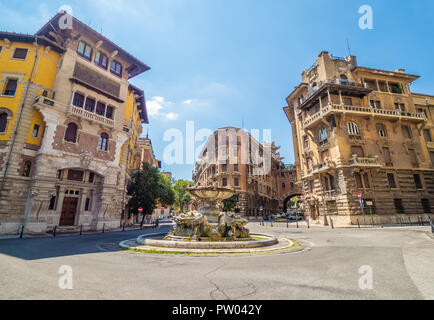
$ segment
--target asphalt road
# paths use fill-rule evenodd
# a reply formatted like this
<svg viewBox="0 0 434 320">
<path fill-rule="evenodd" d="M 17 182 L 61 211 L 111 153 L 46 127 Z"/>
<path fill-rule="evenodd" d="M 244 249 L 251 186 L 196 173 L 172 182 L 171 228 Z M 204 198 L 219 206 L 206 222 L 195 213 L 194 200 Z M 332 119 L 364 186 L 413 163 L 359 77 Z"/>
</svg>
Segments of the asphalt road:
<svg viewBox="0 0 434 320">
<path fill-rule="evenodd" d="M 120 250 L 114 245 L 122 240 L 134 238 L 143 233 L 153 233 L 155 229 L 67 237 L 0 240 L 0 299 L 202 299 L 434 299 L 434 239 L 428 235 L 428 228 L 342 229 L 310 228 L 286 228 L 286 224 L 261 227 L 257 223 L 248 225 L 253 232 L 270 233 L 298 240 L 308 249 L 304 252 L 233 256 L 154 255 Z M 73 290 L 59 289 L 59 268 L 65 265 L 72 267 Z M 373 276 L 372 289 L 361 290 L 359 280 L 364 274 L 359 273 L 360 266 L 370 266 Z M 162 226 L 159 231 L 168 231 L 170 227 Z"/>
</svg>

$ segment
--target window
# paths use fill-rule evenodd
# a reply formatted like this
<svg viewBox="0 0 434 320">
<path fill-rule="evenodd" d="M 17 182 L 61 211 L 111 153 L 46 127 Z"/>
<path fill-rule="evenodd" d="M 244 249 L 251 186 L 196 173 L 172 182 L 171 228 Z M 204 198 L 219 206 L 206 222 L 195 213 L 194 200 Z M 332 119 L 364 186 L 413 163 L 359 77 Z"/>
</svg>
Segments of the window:
<svg viewBox="0 0 434 320">
<path fill-rule="evenodd" d="M 415 174 L 413 175 L 414 177 L 414 181 L 417 189 L 423 189 L 423 187 L 421 179 L 419 174 Z"/>
<path fill-rule="evenodd" d="M 402 127 L 402 131 L 404 138 L 408 139 L 412 139 L 412 135 L 411 130 L 408 125 L 403 125 Z"/>
<path fill-rule="evenodd" d="M 239 178 L 235 178 L 234 180 L 234 184 L 237 188 L 239 185 Z"/>
<path fill-rule="evenodd" d="M 358 136 L 360 135 L 360 131 L 358 125 L 353 122 L 349 122 L 348 125 L 348 132 L 350 135 L 354 135 Z"/>
<path fill-rule="evenodd" d="M 73 101 L 73 105 L 79 107 L 79 108 L 83 108 L 85 98 L 84 95 L 81 94 L 77 92 L 74 93 Z"/>
<path fill-rule="evenodd" d="M 369 177 L 367 173 L 363 174 L 362 174 L 364 186 L 364 188 L 370 188 L 370 184 Z"/>
<path fill-rule="evenodd" d="M 95 64 L 105 69 L 107 69 L 108 63 L 108 59 L 106 55 L 98 51 L 95 56 L 94 63 L 95 61 Z"/>
<path fill-rule="evenodd" d="M 37 138 L 39 134 L 40 126 L 39 124 L 35 124 L 33 128 L 32 137 Z"/>
<path fill-rule="evenodd" d="M 122 65 L 118 62 L 115 60 L 114 59 L 111 63 L 110 71 L 115 74 L 119 76 L 123 75 L 122 74 Z"/>
<path fill-rule="evenodd" d="M 308 136 L 304 136 L 304 143 L 305 149 L 308 149 L 310 146 L 309 138 Z"/>
<path fill-rule="evenodd" d="M 396 212 L 398 214 L 404 214 L 405 212 L 402 201 L 402 199 L 394 199 L 394 203 Z"/>
<path fill-rule="evenodd" d="M 321 152 L 321 158 L 322 162 L 324 162 L 328 160 L 329 158 L 329 151 L 328 149 L 326 150 Z"/>
<path fill-rule="evenodd" d="M 0 55 L 2 51 L 2 46 L 0 46 Z"/>
<path fill-rule="evenodd" d="M 226 172 L 227 170 L 227 164 L 224 164 L 221 166 L 222 172 Z"/>
<path fill-rule="evenodd" d="M 90 61 L 91 59 L 92 53 L 92 49 L 88 44 L 83 41 L 80 41 L 78 45 L 77 53 L 81 56 L 85 58 Z"/>
<path fill-rule="evenodd" d="M 29 49 L 21 48 L 16 48 L 14 52 L 13 57 L 15 59 L 25 60 L 27 56 L 28 50 Z"/>
<path fill-rule="evenodd" d="M 56 196 L 52 196 L 50 199 L 50 201 L 48 210 L 56 210 L 56 198 L 57 198 Z"/>
<path fill-rule="evenodd" d="M 405 104 L 399 103 L 395 103 L 395 109 L 399 111 L 405 112 L 406 110 Z"/>
<path fill-rule="evenodd" d="M 0 113 L 0 133 L 2 133 L 6 132 L 8 119 L 8 115 L 5 113 Z"/>
<path fill-rule="evenodd" d="M 378 89 L 376 80 L 372 79 L 364 79 L 365 87 L 371 89 L 372 89 L 377 91 Z"/>
<path fill-rule="evenodd" d="M 370 100 L 370 105 L 372 108 L 381 109 L 381 101 L 375 100 Z"/>
<path fill-rule="evenodd" d="M 227 178 L 223 178 L 222 181 L 222 185 L 223 187 L 227 186 Z"/>
<path fill-rule="evenodd" d="M 380 91 L 385 92 L 389 91 L 387 89 L 387 85 L 385 81 L 378 81 Z"/>
<path fill-rule="evenodd" d="M 421 203 L 424 211 L 424 213 L 432 213 L 431 207 L 429 199 L 421 199 Z"/>
<path fill-rule="evenodd" d="M 94 181 L 95 174 L 93 172 L 89 172 L 89 182 L 91 183 L 95 182 Z"/>
<path fill-rule="evenodd" d="M 424 132 L 424 135 L 426 142 L 432 142 L 432 137 L 429 129 L 426 129 L 422 132 Z"/>
<path fill-rule="evenodd" d="M 107 151 L 108 143 L 108 134 L 104 133 L 102 133 L 99 139 L 98 144 L 98 149 L 102 151 Z"/>
<path fill-rule="evenodd" d="M 346 85 L 350 82 L 348 82 L 348 77 L 345 75 L 341 75 L 340 78 L 341 84 Z"/>
<path fill-rule="evenodd" d="M 6 83 L 5 89 L 3 94 L 6 96 L 15 96 L 15 95 L 17 88 L 18 80 L 14 79 L 8 79 Z"/>
<path fill-rule="evenodd" d="M 96 113 L 97 114 L 103 116 L 105 116 L 106 106 L 105 104 L 101 102 L 97 102 Z"/>
<path fill-rule="evenodd" d="M 390 149 L 387 147 L 383 147 L 382 150 L 383 155 L 385 163 L 385 165 L 389 167 L 393 166 L 393 163 L 391 157 Z"/>
<path fill-rule="evenodd" d="M 398 83 L 389 83 L 389 87 L 391 92 L 394 93 L 398 94 L 402 94 L 403 92 L 401 85 Z"/>
<path fill-rule="evenodd" d="M 239 171 L 239 167 L 238 164 L 234 164 L 234 171 L 237 172 Z"/>
<path fill-rule="evenodd" d="M 85 211 L 90 211 L 91 209 L 91 200 L 90 198 L 86 198 L 85 207 Z"/>
<path fill-rule="evenodd" d="M 313 193 L 315 189 L 314 180 L 310 180 L 309 183 L 309 189 L 311 193 Z"/>
<path fill-rule="evenodd" d="M 319 141 L 320 145 L 327 143 L 327 129 L 324 127 L 320 129 L 319 134 Z"/>
<path fill-rule="evenodd" d="M 77 134 L 77 125 L 74 123 L 69 123 L 67 129 L 65 133 L 65 140 L 69 142 L 74 143 L 76 142 Z"/>
<path fill-rule="evenodd" d="M 363 188 L 363 185 L 361 175 L 360 173 L 355 173 L 355 177 L 356 185 L 357 188 Z"/>
<path fill-rule="evenodd" d="M 106 118 L 111 119 L 113 119 L 114 115 L 114 107 L 110 106 L 107 106 L 106 113 Z"/>
<path fill-rule="evenodd" d="M 25 161 L 23 168 L 23 172 L 22 176 L 26 177 L 30 177 L 32 165 L 32 162 L 28 160 L 29 161 Z"/>
<path fill-rule="evenodd" d="M 382 124 L 378 123 L 376 126 L 378 136 L 381 137 L 387 137 L 387 132 L 385 126 Z"/>
<path fill-rule="evenodd" d="M 86 97 L 86 101 L 84 107 L 84 108 L 86 111 L 93 112 L 95 111 L 95 107 L 96 101 L 93 99 L 88 97 L 87 99 Z"/>
<path fill-rule="evenodd" d="M 286 184 L 284 183 L 282 183 L 282 189 L 285 189 L 286 188 Z"/>
<path fill-rule="evenodd" d="M 432 151 L 430 151 L 430 157 L 432 165 L 434 166 L 434 152 Z"/>
<path fill-rule="evenodd" d="M 393 189 L 397 187 L 394 174 L 392 173 L 387 173 L 387 177 L 389 185 L 389 187 Z"/>
</svg>

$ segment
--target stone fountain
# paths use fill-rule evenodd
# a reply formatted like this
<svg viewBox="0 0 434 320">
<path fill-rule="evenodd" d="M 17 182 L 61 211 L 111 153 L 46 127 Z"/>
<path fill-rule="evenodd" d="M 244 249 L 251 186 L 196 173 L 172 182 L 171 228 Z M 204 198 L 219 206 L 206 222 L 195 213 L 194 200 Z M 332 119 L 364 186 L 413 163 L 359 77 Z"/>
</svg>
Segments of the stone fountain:
<svg viewBox="0 0 434 320">
<path fill-rule="evenodd" d="M 182 214 L 175 218 L 176 225 L 173 230 L 166 238 L 169 240 L 183 240 L 187 239 L 195 241 L 227 241 L 246 240 L 250 239 L 249 230 L 244 226 L 249 222 L 233 213 L 226 213 L 222 212 L 222 201 L 230 198 L 237 193 L 235 190 L 227 187 L 217 187 L 196 187 L 188 188 L 187 191 L 196 199 L 202 200 L 203 206 L 200 212 L 194 211 Z"/>
</svg>

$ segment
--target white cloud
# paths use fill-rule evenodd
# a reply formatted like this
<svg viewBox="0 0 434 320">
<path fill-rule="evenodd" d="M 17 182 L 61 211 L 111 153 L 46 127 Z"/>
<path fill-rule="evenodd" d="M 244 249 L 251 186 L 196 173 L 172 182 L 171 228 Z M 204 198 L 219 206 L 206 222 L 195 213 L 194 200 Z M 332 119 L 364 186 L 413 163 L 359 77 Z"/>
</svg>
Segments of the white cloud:
<svg viewBox="0 0 434 320">
<path fill-rule="evenodd" d="M 192 100 L 188 99 L 190 100 L 186 100 L 182 103 L 189 105 L 192 103 Z"/>
<path fill-rule="evenodd" d="M 166 114 L 165 117 L 169 120 L 174 120 L 178 119 L 179 116 L 180 115 L 172 112 L 170 112 Z"/>
<path fill-rule="evenodd" d="M 151 118 L 160 118 L 162 117 L 168 120 L 174 120 L 178 119 L 179 115 L 179 114 L 172 112 L 167 112 L 169 113 L 162 112 L 162 108 L 163 109 L 172 104 L 170 101 L 166 101 L 164 97 L 156 96 L 149 101 L 147 101 L 147 107 L 148 113 Z"/>
</svg>

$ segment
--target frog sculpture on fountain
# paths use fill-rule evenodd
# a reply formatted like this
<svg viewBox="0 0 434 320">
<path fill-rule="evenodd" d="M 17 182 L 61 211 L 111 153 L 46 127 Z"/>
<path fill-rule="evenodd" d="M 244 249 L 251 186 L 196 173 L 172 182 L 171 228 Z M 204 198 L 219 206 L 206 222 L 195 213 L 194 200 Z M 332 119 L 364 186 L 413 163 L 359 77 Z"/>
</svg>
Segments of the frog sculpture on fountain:
<svg viewBox="0 0 434 320">
<path fill-rule="evenodd" d="M 194 241 L 233 241 L 246 239 L 250 239 L 250 235 L 249 230 L 245 227 L 248 221 L 232 213 L 227 213 L 221 212 L 218 214 L 217 223 L 209 223 L 209 217 L 213 222 L 216 218 L 216 213 L 221 207 L 221 201 L 230 198 L 235 192 L 235 190 L 228 188 L 215 187 L 203 187 L 189 188 L 188 190 L 194 197 L 204 201 L 204 206 L 201 212 L 193 211 L 179 215 L 175 219 L 176 225 L 167 238 L 189 238 Z"/>
</svg>

